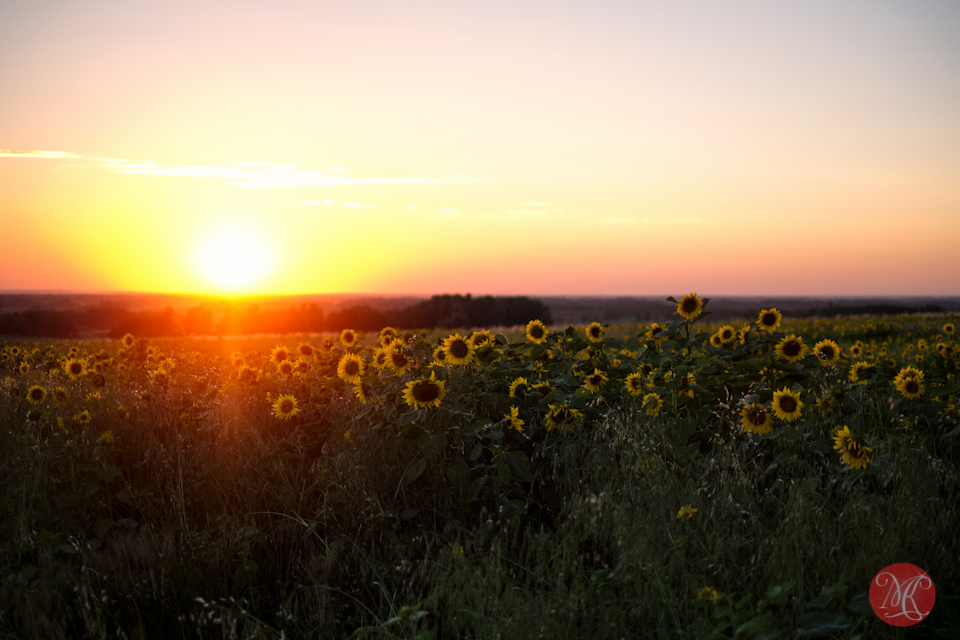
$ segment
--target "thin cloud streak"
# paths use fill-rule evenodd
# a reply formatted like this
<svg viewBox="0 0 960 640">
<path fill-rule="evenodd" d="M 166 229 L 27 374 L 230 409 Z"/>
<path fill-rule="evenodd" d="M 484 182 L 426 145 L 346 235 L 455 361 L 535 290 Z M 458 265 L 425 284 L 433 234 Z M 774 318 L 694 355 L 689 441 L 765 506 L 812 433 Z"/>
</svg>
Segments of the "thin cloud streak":
<svg viewBox="0 0 960 640">
<path fill-rule="evenodd" d="M 631 217 L 608 217 L 601 221 L 601 224 L 616 226 L 642 226 L 664 224 L 675 224 L 679 225 L 692 224 L 703 221 L 703 218 L 692 216 L 682 216 L 674 217 L 670 216 L 656 217 Z"/>
<path fill-rule="evenodd" d="M 234 162 L 223 165 L 198 165 L 168 166 L 155 162 L 81 155 L 68 152 L 39 150 L 16 150 L 0 149 L 0 157 L 40 159 L 81 159 L 99 165 L 113 172 L 125 175 L 143 175 L 222 180 L 240 187 L 249 188 L 286 188 L 325 187 L 338 185 L 413 184 L 453 184 L 474 182 L 466 178 L 443 178 L 404 176 L 352 176 L 344 169 L 338 168 L 325 171 L 301 169 L 299 165 L 255 162 Z"/>
</svg>

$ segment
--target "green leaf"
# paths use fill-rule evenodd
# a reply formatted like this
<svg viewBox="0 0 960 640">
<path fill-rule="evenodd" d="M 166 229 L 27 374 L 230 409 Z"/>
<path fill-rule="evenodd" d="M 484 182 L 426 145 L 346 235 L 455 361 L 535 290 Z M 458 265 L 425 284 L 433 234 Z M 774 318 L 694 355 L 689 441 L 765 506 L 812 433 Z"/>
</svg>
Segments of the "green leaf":
<svg viewBox="0 0 960 640">
<path fill-rule="evenodd" d="M 405 522 L 410 520 L 417 516 L 422 510 L 418 508 L 409 508 L 402 511 L 399 516 L 400 520 Z"/>
<path fill-rule="evenodd" d="M 427 462 L 426 458 L 417 458 L 407 468 L 402 477 L 402 483 L 407 484 L 415 480 L 423 473 L 427 466 Z"/>
<path fill-rule="evenodd" d="M 863 592 L 852 597 L 845 607 L 850 611 L 857 614 L 870 617 L 874 615 L 874 613 L 867 592 Z"/>
<path fill-rule="evenodd" d="M 94 532 L 96 537 L 102 540 L 113 525 L 113 520 L 108 518 L 101 518 L 103 519 L 98 519 L 94 525 Z"/>
<path fill-rule="evenodd" d="M 103 481 L 108 484 L 116 478 L 122 474 L 117 467 L 111 465 L 103 468 L 97 471 L 97 476 Z"/>
<path fill-rule="evenodd" d="M 799 626 L 797 630 L 800 635 L 807 637 L 821 637 L 831 635 L 839 631 L 849 628 L 851 625 L 849 618 L 841 614 L 830 613 L 830 612 L 819 611 L 804 614 L 800 616 L 798 620 Z"/>
<path fill-rule="evenodd" d="M 523 451 L 509 451 L 502 454 L 510 468 L 515 478 L 521 482 L 528 482 L 532 481 L 533 477 L 529 459 Z"/>
<path fill-rule="evenodd" d="M 438 457 L 447 445 L 447 439 L 443 431 L 432 435 L 425 433 L 420 436 L 417 441 L 419 446 L 425 457 L 431 458 Z"/>
<path fill-rule="evenodd" d="M 423 410 L 413 410 L 400 415 L 397 421 L 398 426 L 402 427 L 406 425 L 411 424 L 417 421 L 423 414 Z"/>
</svg>

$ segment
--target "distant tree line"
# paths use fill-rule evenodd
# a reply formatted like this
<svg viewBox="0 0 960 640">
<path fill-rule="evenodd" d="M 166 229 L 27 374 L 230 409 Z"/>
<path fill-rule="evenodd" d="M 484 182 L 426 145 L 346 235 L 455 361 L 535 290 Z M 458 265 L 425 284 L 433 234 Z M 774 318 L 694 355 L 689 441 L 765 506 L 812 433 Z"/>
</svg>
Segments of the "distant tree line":
<svg viewBox="0 0 960 640">
<path fill-rule="evenodd" d="M 820 317 L 829 318 L 854 315 L 887 315 L 891 316 L 896 315 L 927 313 L 939 313 L 944 311 L 943 307 L 931 304 L 913 307 L 887 303 L 868 303 L 859 305 L 831 305 L 794 313 L 799 317 Z"/>
<path fill-rule="evenodd" d="M 32 310 L 0 315 L 0 334 L 39 337 L 73 337 L 92 328 L 109 329 L 109 337 L 118 338 L 128 333 L 143 337 L 190 335 L 235 335 L 265 333 L 297 333 L 335 331 L 349 328 L 360 331 L 377 331 L 388 325 L 399 329 L 488 327 L 522 325 L 536 318 L 550 325 L 552 320 L 549 308 L 540 301 L 523 296 L 506 297 L 459 295 L 439 295 L 400 309 L 378 310 L 364 304 L 326 312 L 314 303 L 305 303 L 291 308 L 262 308 L 256 303 L 244 308 L 230 307 L 218 317 L 210 307 L 199 305 L 180 313 L 169 306 L 160 311 L 130 312 L 122 309 L 80 310 Z"/>
</svg>

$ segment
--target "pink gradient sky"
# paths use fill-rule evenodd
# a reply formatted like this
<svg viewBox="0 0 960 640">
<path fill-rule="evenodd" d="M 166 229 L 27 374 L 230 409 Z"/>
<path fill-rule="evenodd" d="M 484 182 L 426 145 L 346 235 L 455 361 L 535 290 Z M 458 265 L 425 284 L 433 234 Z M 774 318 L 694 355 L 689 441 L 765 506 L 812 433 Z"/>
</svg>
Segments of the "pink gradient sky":
<svg viewBox="0 0 960 640">
<path fill-rule="evenodd" d="M 866 2 L 416 2 L 85 2 L 63 0 L 0 4 L 0 217 L 4 249 L 0 254 L 0 289 L 124 290 L 213 293 L 225 290 L 283 294 L 336 292 L 554 294 L 960 295 L 960 3 Z M 199 265 L 223 236 L 245 232 L 259 243 L 219 274 Z M 230 272 L 259 251 L 265 266 L 247 280 L 228 283 Z"/>
</svg>

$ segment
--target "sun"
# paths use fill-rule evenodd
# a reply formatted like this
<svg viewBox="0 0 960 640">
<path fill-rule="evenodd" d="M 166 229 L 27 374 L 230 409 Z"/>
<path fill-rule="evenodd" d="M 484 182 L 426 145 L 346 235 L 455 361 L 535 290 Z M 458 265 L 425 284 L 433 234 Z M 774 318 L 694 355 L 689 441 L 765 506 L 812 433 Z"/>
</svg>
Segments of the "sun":
<svg viewBox="0 0 960 640">
<path fill-rule="evenodd" d="M 264 281 L 272 269 L 274 261 L 271 248 L 263 237 L 251 229 L 240 227 L 227 227 L 213 230 L 203 237 L 198 246 L 195 257 L 195 263 L 200 275 L 207 281 L 209 288 L 219 291 L 235 293 L 251 291 Z"/>
</svg>

